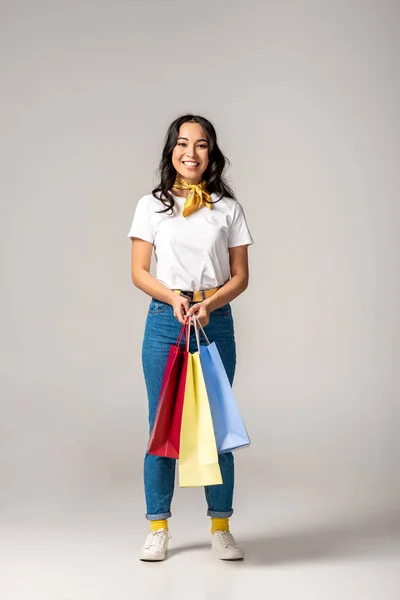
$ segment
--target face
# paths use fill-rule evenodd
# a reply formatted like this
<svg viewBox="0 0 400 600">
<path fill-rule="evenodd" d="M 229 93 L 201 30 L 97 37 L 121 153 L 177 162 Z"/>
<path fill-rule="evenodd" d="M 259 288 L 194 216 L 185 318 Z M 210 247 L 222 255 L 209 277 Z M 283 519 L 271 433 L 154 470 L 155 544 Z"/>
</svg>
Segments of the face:
<svg viewBox="0 0 400 600">
<path fill-rule="evenodd" d="M 172 162 L 175 169 L 188 183 L 197 184 L 202 181 L 202 176 L 208 165 L 208 143 L 207 136 L 200 124 L 196 123 L 187 122 L 182 124 L 179 130 L 177 141 L 172 154 Z"/>
</svg>

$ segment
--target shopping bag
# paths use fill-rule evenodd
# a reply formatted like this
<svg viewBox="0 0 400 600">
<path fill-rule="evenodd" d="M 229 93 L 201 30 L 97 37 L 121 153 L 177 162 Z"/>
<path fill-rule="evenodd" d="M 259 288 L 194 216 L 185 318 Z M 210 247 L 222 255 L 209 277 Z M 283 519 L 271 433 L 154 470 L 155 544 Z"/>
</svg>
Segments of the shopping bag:
<svg viewBox="0 0 400 600">
<path fill-rule="evenodd" d="M 188 360 L 188 350 L 182 350 L 182 358 L 181 373 L 179 378 L 174 407 L 173 409 L 169 437 L 169 444 L 170 452 L 167 456 L 174 458 L 179 458 L 180 450 L 180 445 L 181 425 L 183 410 L 185 392 Z"/>
<path fill-rule="evenodd" d="M 215 342 L 210 343 L 198 319 L 194 315 L 194 323 L 197 342 L 200 354 L 200 359 L 210 406 L 217 448 L 219 453 L 224 453 L 249 446 L 250 440 L 242 419 L 224 366 Z M 200 329 L 208 345 L 200 345 L 199 336 Z"/>
<path fill-rule="evenodd" d="M 186 382 L 181 428 L 179 464 L 179 487 L 192 487 L 222 484 L 222 478 L 220 470 L 211 414 L 204 379 L 202 372 L 199 353 L 188 354 Z"/>
<path fill-rule="evenodd" d="M 190 329 L 190 320 L 188 319 L 186 324 L 182 328 L 176 344 L 171 346 L 164 375 L 155 418 L 152 430 L 149 439 L 147 453 L 165 457 L 175 458 L 179 457 L 180 432 L 186 379 L 188 349 Z M 186 333 L 186 341 L 185 348 L 180 347 L 181 340 L 184 332 Z"/>
</svg>

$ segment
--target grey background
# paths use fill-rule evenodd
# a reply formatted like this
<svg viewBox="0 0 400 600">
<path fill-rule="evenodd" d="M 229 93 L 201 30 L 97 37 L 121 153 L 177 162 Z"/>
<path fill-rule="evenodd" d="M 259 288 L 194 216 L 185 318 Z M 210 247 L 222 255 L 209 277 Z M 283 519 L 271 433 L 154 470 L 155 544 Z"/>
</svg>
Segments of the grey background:
<svg viewBox="0 0 400 600">
<path fill-rule="evenodd" d="M 361 514 L 373 514 L 388 527 L 399 504 L 399 219 L 399 4 L 394 1 L 360 1 L 203 2 L 52 2 L 1 2 L 0 60 L 2 77 L 1 145 L 1 333 L 0 520 L 3 532 L 44 531 L 43 527 L 99 526 L 128 531 L 135 550 L 147 530 L 142 484 L 142 460 L 147 438 L 147 404 L 141 366 L 141 342 L 149 298 L 133 287 L 130 277 L 130 241 L 127 236 L 138 198 L 152 189 L 166 129 L 172 119 L 186 112 L 200 113 L 215 122 L 222 150 L 233 163 L 227 174 L 244 208 L 256 244 L 250 248 L 250 287 L 233 303 L 238 349 L 238 366 L 234 390 L 253 444 L 237 455 L 236 533 L 259 531 L 258 516 L 268 523 L 313 523 L 346 516 L 354 524 Z M 208 531 L 202 490 L 177 490 L 172 509 L 174 526 L 193 516 Z"/>
</svg>

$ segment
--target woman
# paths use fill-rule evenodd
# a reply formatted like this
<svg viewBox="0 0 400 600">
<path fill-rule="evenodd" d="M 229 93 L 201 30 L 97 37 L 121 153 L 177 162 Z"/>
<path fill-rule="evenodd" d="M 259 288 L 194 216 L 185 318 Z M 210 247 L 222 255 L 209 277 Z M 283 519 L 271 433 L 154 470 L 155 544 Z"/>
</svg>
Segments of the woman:
<svg viewBox="0 0 400 600">
<path fill-rule="evenodd" d="M 142 351 L 142 362 L 148 397 L 150 432 L 153 425 L 164 372 L 171 344 L 175 343 L 187 316 L 196 315 L 211 342 L 215 341 L 231 384 L 233 383 L 236 361 L 234 330 L 230 302 L 245 290 L 248 284 L 248 261 L 247 246 L 253 243 L 242 208 L 221 176 L 227 162 L 218 146 L 215 129 L 208 120 L 199 116 L 185 115 L 172 122 L 168 130 L 160 164 L 161 180 L 159 186 L 139 200 L 128 236 L 132 239 L 132 280 L 133 284 L 151 297 L 146 323 Z M 175 459 L 146 454 L 144 464 L 144 482 L 147 510 L 146 517 L 150 522 L 150 533 L 138 556 L 142 560 L 162 560 L 166 557 L 169 537 L 168 519 L 171 515 L 171 503 L 174 489 Z M 234 461 L 232 453 L 218 455 L 223 483 L 204 487 L 211 524 L 211 549 L 222 560 L 241 560 L 244 555 L 229 530 L 229 517 L 233 514 Z M 157 263 L 156 279 L 149 273 L 153 247 Z M 193 329 L 189 349 L 191 353 L 197 350 Z"/>
</svg>

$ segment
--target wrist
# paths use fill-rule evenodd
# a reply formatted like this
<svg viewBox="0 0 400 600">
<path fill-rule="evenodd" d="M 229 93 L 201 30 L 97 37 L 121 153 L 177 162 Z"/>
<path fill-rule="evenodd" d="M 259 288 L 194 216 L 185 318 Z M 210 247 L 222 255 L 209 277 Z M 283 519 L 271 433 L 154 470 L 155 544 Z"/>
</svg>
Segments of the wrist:
<svg viewBox="0 0 400 600">
<path fill-rule="evenodd" d="M 169 290 L 167 302 L 172 305 L 175 300 L 177 299 L 178 295 L 174 292 L 171 290 Z"/>
<path fill-rule="evenodd" d="M 211 298 L 206 299 L 203 301 L 203 305 L 205 306 L 208 312 L 212 312 L 213 308 L 212 299 L 214 297 L 209 297 Z"/>
</svg>

